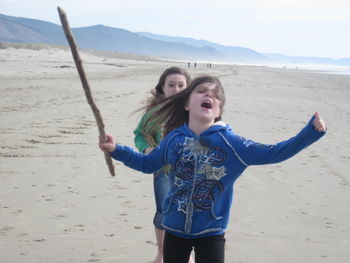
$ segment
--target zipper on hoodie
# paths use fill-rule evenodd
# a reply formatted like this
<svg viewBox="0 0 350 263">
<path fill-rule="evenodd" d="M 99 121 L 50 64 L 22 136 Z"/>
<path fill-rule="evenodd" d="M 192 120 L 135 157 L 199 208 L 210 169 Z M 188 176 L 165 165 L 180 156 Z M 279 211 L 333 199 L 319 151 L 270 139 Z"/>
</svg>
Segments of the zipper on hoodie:
<svg viewBox="0 0 350 263">
<path fill-rule="evenodd" d="M 186 218 L 185 223 L 184 230 L 186 234 L 190 234 L 190 231 L 192 226 L 193 206 L 192 199 L 196 182 L 196 178 L 198 161 L 198 155 L 197 148 L 198 150 L 199 137 L 198 135 L 194 135 L 195 150 L 194 153 L 195 157 L 195 161 L 193 175 L 192 188 L 188 201 L 188 205 L 186 211 Z"/>
</svg>

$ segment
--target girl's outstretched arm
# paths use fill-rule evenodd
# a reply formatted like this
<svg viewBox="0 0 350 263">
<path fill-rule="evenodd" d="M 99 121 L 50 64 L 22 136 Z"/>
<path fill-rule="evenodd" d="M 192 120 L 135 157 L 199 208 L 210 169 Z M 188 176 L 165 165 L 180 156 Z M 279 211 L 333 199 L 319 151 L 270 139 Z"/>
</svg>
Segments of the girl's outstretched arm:
<svg viewBox="0 0 350 263">
<path fill-rule="evenodd" d="M 319 139 L 328 131 L 325 122 L 321 118 L 318 112 L 316 112 L 306 126 L 295 136 L 289 139 L 272 145 L 270 144 L 262 144 L 240 137 L 236 137 L 236 141 L 233 145 L 236 153 L 243 161 L 245 165 L 260 165 L 276 163 L 283 161 L 293 156 Z"/>
<path fill-rule="evenodd" d="M 119 144 L 117 145 L 113 136 L 109 135 L 106 135 L 107 139 L 107 142 L 99 142 L 99 147 L 102 151 L 106 151 L 110 153 L 113 159 L 123 162 L 127 166 L 133 169 L 141 171 L 145 173 L 152 173 L 159 169 L 165 165 L 163 156 L 164 154 L 164 148 L 156 147 L 157 151 L 153 151 L 149 154 L 139 153 L 141 152 L 136 151 L 130 147 Z"/>
</svg>

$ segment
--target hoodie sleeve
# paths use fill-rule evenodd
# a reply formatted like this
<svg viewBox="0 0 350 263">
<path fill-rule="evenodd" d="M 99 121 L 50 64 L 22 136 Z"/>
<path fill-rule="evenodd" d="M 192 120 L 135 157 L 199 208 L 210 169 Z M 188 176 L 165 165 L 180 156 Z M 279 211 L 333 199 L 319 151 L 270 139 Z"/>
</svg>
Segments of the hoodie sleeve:
<svg viewBox="0 0 350 263">
<path fill-rule="evenodd" d="M 316 131 L 312 123 L 315 117 L 313 116 L 306 126 L 295 136 L 287 140 L 278 143 L 273 145 L 262 144 L 237 136 L 234 148 L 236 153 L 243 164 L 247 166 L 250 165 L 258 165 L 271 164 L 281 162 L 290 158 L 322 137 L 326 133 Z"/>
<path fill-rule="evenodd" d="M 112 158 L 116 160 L 121 161 L 125 165 L 133 169 L 146 173 L 152 173 L 162 168 L 165 164 L 165 142 L 162 141 L 160 145 L 153 149 L 153 151 L 148 154 L 145 154 L 134 150 L 133 148 L 119 144 L 117 144 L 115 150 L 111 154 Z"/>
</svg>

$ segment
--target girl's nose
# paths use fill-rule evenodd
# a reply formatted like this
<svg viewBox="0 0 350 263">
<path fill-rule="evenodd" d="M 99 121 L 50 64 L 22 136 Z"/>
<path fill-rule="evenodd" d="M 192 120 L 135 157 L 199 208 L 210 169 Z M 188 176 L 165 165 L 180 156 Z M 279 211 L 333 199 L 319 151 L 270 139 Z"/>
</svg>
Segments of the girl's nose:
<svg viewBox="0 0 350 263">
<path fill-rule="evenodd" d="M 209 92 L 206 92 L 205 96 L 208 97 L 212 98 L 213 96 L 212 92 L 208 91 Z"/>
</svg>

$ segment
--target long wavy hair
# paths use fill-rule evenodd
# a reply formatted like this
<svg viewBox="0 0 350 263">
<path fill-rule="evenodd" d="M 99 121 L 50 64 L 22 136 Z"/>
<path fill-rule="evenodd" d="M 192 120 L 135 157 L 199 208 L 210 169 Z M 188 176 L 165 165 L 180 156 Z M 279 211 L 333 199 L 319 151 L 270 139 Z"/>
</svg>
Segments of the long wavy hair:
<svg viewBox="0 0 350 263">
<path fill-rule="evenodd" d="M 148 119 L 145 124 L 148 125 L 150 130 L 155 130 L 160 127 L 163 127 L 163 134 L 165 137 L 168 133 L 184 124 L 189 122 L 189 112 L 185 108 L 188 102 L 190 96 L 194 89 L 199 85 L 205 83 L 213 83 L 216 87 L 215 91 L 216 95 L 220 102 L 220 109 L 221 115 L 214 120 L 220 122 L 225 102 L 225 97 L 224 90 L 221 83 L 218 78 L 209 75 L 205 75 L 196 78 L 191 81 L 187 88 L 176 94 L 172 96 L 158 101 L 154 106 L 161 105 L 160 108 L 153 112 Z"/>
<path fill-rule="evenodd" d="M 152 97 L 147 100 L 145 107 L 141 108 L 146 110 L 146 112 L 152 112 L 153 109 L 162 103 L 165 98 L 165 95 L 163 89 L 166 79 L 170 75 L 177 74 L 185 76 L 186 82 L 186 87 L 190 83 L 191 77 L 189 73 L 185 70 L 181 68 L 177 67 L 170 67 L 165 70 L 160 76 L 159 80 L 155 88 L 155 93 Z M 144 137 L 147 142 L 151 147 L 155 147 L 157 143 L 153 140 L 156 136 L 159 127 L 153 125 L 154 121 L 150 122 L 148 118 L 142 125 L 141 131 Z"/>
</svg>

